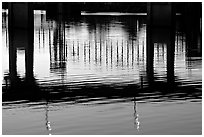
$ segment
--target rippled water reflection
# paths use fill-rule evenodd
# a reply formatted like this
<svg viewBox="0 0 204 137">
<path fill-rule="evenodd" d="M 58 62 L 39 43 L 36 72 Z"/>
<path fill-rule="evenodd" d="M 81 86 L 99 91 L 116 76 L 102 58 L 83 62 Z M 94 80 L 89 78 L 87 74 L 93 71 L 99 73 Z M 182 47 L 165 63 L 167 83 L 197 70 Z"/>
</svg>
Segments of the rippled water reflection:
<svg viewBox="0 0 204 137">
<path fill-rule="evenodd" d="M 34 79 L 29 82 L 28 87 L 25 81 L 26 77 L 25 61 L 26 49 L 24 42 L 33 39 L 33 37 L 27 36 L 28 40 L 19 32 L 19 36 L 13 42 L 17 50 L 17 74 L 20 85 L 12 89 L 8 78 L 9 72 L 9 47 L 8 18 L 5 12 L 2 13 L 3 26 L 2 31 L 2 49 L 3 58 L 2 63 L 4 80 L 3 81 L 3 134 L 201 134 L 201 123 L 202 69 L 202 60 L 200 57 L 190 58 L 186 55 L 186 39 L 185 34 L 178 26 L 175 36 L 175 48 L 174 81 L 170 83 L 167 82 L 167 45 L 164 43 L 154 43 L 154 73 L 153 82 L 148 81 L 148 75 L 146 71 L 146 16 L 90 16 L 86 15 L 76 19 L 71 18 L 63 21 L 62 18 L 52 19 L 46 16 L 45 11 L 35 11 L 34 20 L 34 33 L 33 67 L 33 74 L 29 74 L 28 77 L 34 75 Z M 180 23 L 178 18 L 177 26 Z"/>
</svg>

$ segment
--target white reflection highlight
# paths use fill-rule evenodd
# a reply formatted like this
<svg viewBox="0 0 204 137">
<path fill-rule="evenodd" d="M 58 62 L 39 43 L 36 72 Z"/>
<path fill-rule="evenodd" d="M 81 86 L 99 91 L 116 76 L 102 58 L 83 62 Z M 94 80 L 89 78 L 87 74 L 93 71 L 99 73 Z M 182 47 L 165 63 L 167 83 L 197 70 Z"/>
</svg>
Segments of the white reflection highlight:
<svg viewBox="0 0 204 137">
<path fill-rule="evenodd" d="M 51 127 L 51 123 L 48 118 L 48 114 L 49 110 L 48 102 L 47 101 L 45 108 L 46 114 L 45 114 L 46 128 L 48 132 L 48 135 L 52 135 L 51 132 L 52 128 Z"/>
<path fill-rule="evenodd" d="M 138 132 L 140 127 L 139 116 L 137 108 L 137 105 L 135 100 L 136 100 L 134 96 L 134 125 L 136 128 Z"/>
</svg>

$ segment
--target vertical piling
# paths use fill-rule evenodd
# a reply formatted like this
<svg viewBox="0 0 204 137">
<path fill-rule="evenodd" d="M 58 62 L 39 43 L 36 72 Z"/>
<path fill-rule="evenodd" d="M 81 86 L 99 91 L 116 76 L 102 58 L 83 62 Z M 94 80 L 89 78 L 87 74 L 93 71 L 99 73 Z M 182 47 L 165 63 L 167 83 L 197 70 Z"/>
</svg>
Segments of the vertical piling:
<svg viewBox="0 0 204 137">
<path fill-rule="evenodd" d="M 146 49 L 147 55 L 147 61 L 146 59 L 147 64 L 146 68 L 148 77 L 151 83 L 152 82 L 154 75 L 154 65 L 153 67 L 154 59 L 154 44 L 162 43 L 166 43 L 167 47 L 167 81 L 170 80 L 171 82 L 174 76 L 174 57 L 175 41 L 175 37 L 174 39 L 175 34 L 174 30 L 175 14 L 173 3 L 148 3 L 147 6 L 147 43 Z"/>
<path fill-rule="evenodd" d="M 17 73 L 16 70 L 16 60 L 17 56 L 16 51 L 16 46 L 18 46 L 18 44 L 22 44 L 20 45 L 25 48 L 25 60 L 26 80 L 29 79 L 29 80 L 33 79 L 33 47 L 34 27 L 34 19 L 33 8 L 32 3 L 22 2 L 14 3 L 16 2 L 11 2 L 10 4 L 9 2 L 8 17 L 9 37 L 9 64 L 10 64 L 9 68 L 11 77 L 16 77 Z M 23 41 L 23 43 L 18 43 L 19 41 Z"/>
</svg>

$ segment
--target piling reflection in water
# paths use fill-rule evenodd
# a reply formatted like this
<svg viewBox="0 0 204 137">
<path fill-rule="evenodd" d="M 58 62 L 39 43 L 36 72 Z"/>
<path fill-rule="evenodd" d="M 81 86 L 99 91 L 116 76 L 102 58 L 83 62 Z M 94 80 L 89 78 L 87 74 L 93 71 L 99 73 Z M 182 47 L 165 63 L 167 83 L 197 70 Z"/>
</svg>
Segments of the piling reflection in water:
<svg viewBox="0 0 204 137">
<path fill-rule="evenodd" d="M 55 29 L 54 28 L 53 37 L 53 43 L 49 43 L 50 53 L 50 69 L 53 70 L 53 71 L 57 69 L 61 69 L 63 74 L 64 73 L 66 73 L 62 71 L 65 70 L 66 70 L 67 52 L 66 53 L 67 46 L 65 42 L 65 25 L 63 21 L 62 23 L 62 18 L 61 15 L 57 21 L 57 25 Z M 49 38 L 51 37 L 50 30 L 49 31 Z M 48 41 L 51 42 L 51 40 Z"/>
</svg>

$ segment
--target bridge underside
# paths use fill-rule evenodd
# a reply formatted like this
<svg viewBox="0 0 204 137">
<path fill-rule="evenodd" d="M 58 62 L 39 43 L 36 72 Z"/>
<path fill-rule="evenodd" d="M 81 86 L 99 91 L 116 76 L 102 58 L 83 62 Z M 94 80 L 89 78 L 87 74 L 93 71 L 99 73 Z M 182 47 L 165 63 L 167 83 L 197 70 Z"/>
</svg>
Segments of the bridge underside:
<svg viewBox="0 0 204 137">
<path fill-rule="evenodd" d="M 69 8 L 73 8 L 78 9 L 77 6 L 80 7 L 80 11 L 95 12 L 123 12 L 142 13 L 147 13 L 147 2 L 62 2 L 64 6 L 65 5 L 73 5 Z M 29 2 L 32 3 L 33 10 L 46 10 L 46 9 L 54 6 L 55 7 L 60 3 L 58 2 Z M 186 10 L 185 8 L 187 4 L 187 2 L 175 2 L 174 4 L 176 12 L 178 13 L 182 13 Z M 193 4 L 191 3 L 188 5 L 194 7 L 192 10 L 194 11 L 199 10 L 201 13 L 202 9 L 201 4 L 198 2 L 193 2 Z M 2 9 L 8 9 L 9 2 L 2 2 Z M 55 11 L 58 9 L 54 8 L 56 9 L 51 9 Z M 197 4 L 196 8 L 195 5 L 195 4 Z"/>
</svg>

